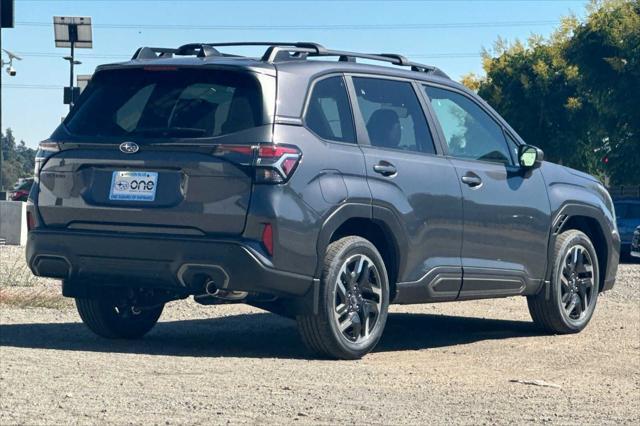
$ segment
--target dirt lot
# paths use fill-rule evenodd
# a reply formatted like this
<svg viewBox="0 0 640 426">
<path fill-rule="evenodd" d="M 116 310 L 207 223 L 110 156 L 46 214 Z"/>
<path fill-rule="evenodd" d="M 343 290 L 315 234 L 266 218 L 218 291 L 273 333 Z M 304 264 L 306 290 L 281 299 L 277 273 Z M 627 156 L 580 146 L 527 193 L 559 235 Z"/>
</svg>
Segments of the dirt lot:
<svg viewBox="0 0 640 426">
<path fill-rule="evenodd" d="M 72 305 L 56 297 L 57 283 L 49 281 L 28 282 L 15 272 L 18 250 L 2 247 L 2 275 L 13 274 L 14 285 L 3 281 L 0 291 L 0 402 L 0 424 L 90 424 L 319 423 L 392 424 L 457 423 L 461 424 L 545 422 L 567 424 L 640 423 L 640 265 L 622 265 L 615 290 L 602 296 L 593 321 L 582 334 L 569 336 L 543 336 L 531 325 L 524 298 L 392 308 L 385 334 L 376 352 L 357 362 L 312 361 L 298 338 L 294 322 L 244 306 L 205 307 L 186 301 L 169 304 L 158 326 L 143 340 L 131 342 L 101 340 L 90 333 L 81 323 Z"/>
</svg>

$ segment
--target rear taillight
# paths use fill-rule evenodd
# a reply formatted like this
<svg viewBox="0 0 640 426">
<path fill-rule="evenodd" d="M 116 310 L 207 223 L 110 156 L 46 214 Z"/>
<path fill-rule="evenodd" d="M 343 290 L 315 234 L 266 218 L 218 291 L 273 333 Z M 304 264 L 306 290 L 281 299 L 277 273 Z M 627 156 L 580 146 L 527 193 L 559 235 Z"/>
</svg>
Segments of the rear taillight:
<svg viewBox="0 0 640 426">
<path fill-rule="evenodd" d="M 256 183 L 267 184 L 277 184 L 286 182 L 295 171 L 302 157 L 302 153 L 297 147 L 289 145 L 271 145 L 220 145 L 215 148 L 214 155 L 223 156 L 239 164 L 253 167 L 255 171 L 255 179 Z"/>
<path fill-rule="evenodd" d="M 297 147 L 291 146 L 271 145 L 259 146 L 255 162 L 256 172 L 256 183 L 276 184 L 286 182 L 296 170 L 301 158 L 301 152 Z"/>
<path fill-rule="evenodd" d="M 32 212 L 28 211 L 26 213 L 27 230 L 30 231 L 34 229 L 35 227 L 35 221 Z"/>
<path fill-rule="evenodd" d="M 252 157 L 255 147 L 250 145 L 217 145 L 213 154 L 218 155 L 222 155 L 237 154 Z"/>
</svg>

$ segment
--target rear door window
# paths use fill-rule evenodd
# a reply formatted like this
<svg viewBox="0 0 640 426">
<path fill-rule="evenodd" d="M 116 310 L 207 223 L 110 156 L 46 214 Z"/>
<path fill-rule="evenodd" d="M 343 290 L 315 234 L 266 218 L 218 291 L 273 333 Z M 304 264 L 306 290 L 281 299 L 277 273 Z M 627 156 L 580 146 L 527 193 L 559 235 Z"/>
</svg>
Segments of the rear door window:
<svg viewBox="0 0 640 426">
<path fill-rule="evenodd" d="M 252 128 L 265 123 L 261 90 L 259 83 L 252 75 L 245 73 L 214 70 L 176 69 L 153 71 L 142 69 L 128 69 L 105 71 L 97 73 L 74 109 L 64 123 L 71 134 L 83 136 L 154 138 L 162 137 L 195 138 L 214 137 Z"/>
<path fill-rule="evenodd" d="M 434 154 L 435 150 L 433 140 L 424 113 L 411 83 L 404 81 L 381 79 L 365 77 L 354 77 L 353 80 L 359 108 L 366 126 L 371 145 L 376 147 Z"/>
<path fill-rule="evenodd" d="M 355 143 L 355 138 L 354 123 L 347 93 L 343 77 L 338 76 L 322 79 L 314 84 L 305 115 L 306 126 L 323 139 L 342 142 Z"/>
</svg>

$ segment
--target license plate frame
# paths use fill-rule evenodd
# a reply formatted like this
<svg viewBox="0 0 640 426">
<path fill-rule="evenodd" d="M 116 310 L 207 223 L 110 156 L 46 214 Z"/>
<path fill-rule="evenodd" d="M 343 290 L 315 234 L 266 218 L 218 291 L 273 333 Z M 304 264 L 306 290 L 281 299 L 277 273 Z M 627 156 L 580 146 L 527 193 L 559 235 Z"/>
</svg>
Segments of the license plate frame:
<svg viewBox="0 0 640 426">
<path fill-rule="evenodd" d="M 109 195 L 109 200 L 114 201 L 151 202 L 155 201 L 158 183 L 158 173 L 147 171 L 128 171 L 113 171 Z"/>
</svg>

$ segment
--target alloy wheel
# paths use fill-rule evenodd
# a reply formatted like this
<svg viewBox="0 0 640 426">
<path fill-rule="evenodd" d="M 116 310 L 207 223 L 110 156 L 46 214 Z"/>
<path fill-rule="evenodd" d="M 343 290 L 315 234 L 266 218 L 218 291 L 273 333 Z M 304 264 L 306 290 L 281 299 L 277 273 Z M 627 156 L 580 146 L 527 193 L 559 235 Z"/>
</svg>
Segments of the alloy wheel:
<svg viewBox="0 0 640 426">
<path fill-rule="evenodd" d="M 382 306 L 382 287 L 380 274 L 374 262 L 368 256 L 357 254 L 348 258 L 342 266 L 335 283 L 336 289 L 335 293 L 334 318 L 339 330 L 346 339 L 353 343 L 360 343 L 368 339 L 378 322 Z"/>
<path fill-rule="evenodd" d="M 594 292 L 597 291 L 594 284 L 594 272 L 593 261 L 589 252 L 583 245 L 575 245 L 569 249 L 564 259 L 560 276 L 560 302 L 563 309 L 568 318 L 573 321 L 580 321 L 586 316 L 594 300 Z"/>
</svg>

